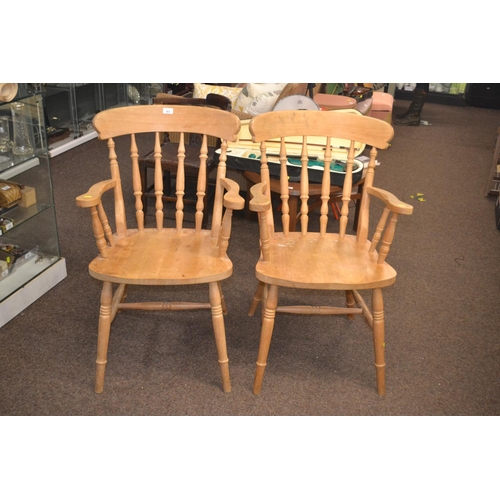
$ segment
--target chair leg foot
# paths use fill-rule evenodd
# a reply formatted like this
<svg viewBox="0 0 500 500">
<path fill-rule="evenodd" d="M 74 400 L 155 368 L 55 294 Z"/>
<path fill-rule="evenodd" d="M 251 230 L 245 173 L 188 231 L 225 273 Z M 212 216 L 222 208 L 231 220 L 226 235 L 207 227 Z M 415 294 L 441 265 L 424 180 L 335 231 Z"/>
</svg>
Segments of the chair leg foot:
<svg viewBox="0 0 500 500">
<path fill-rule="evenodd" d="M 278 287 L 275 285 L 271 285 L 268 292 L 263 315 L 260 342 L 253 389 L 253 393 L 257 395 L 260 393 L 263 381 L 264 372 L 267 364 L 267 359 L 274 326 L 278 296 Z"/>
<path fill-rule="evenodd" d="M 222 382 L 222 386 L 223 392 L 227 393 L 231 392 L 232 388 L 231 387 L 230 376 L 229 371 L 228 360 L 227 358 L 225 362 L 219 361 L 220 368 L 221 372 Z"/>
<path fill-rule="evenodd" d="M 98 341 L 96 367 L 95 390 L 96 393 L 103 393 L 105 370 L 107 362 L 107 355 L 111 323 L 112 301 L 113 297 L 112 288 L 112 284 L 108 282 L 104 282 L 101 297 L 99 322 L 98 331 Z"/>
<path fill-rule="evenodd" d="M 382 366 L 377 366 L 376 364 L 376 372 L 377 388 L 377 392 L 379 396 L 385 396 L 386 394 L 385 372 L 385 364 Z"/>
<path fill-rule="evenodd" d="M 253 392 L 254 395 L 259 395 L 260 393 L 263 381 L 264 372 L 266 367 L 266 364 L 260 365 L 258 362 L 256 365 L 256 370 L 254 379 Z"/>
<path fill-rule="evenodd" d="M 96 367 L 95 386 L 94 390 L 96 394 L 99 394 L 103 392 L 105 374 L 106 362 L 101 362 L 97 361 L 96 363 Z"/>
</svg>

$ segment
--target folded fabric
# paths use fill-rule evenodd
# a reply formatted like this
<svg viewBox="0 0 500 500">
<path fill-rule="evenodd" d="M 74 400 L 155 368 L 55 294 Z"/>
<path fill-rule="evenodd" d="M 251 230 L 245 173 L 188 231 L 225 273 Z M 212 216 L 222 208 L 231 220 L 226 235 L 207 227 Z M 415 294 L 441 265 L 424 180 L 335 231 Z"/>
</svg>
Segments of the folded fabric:
<svg viewBox="0 0 500 500">
<path fill-rule="evenodd" d="M 281 93 L 281 90 L 275 90 L 277 91 L 265 92 L 260 94 L 252 100 L 250 104 L 245 108 L 244 112 L 249 114 L 255 116 L 262 113 L 271 111 L 273 108 L 278 98 Z"/>
<path fill-rule="evenodd" d="M 241 112 L 245 112 L 246 108 L 251 105 L 252 101 L 260 95 L 264 93 L 277 91 L 280 92 L 284 88 L 286 84 L 280 83 L 248 83 L 241 91 L 233 107 L 233 110 Z"/>
</svg>

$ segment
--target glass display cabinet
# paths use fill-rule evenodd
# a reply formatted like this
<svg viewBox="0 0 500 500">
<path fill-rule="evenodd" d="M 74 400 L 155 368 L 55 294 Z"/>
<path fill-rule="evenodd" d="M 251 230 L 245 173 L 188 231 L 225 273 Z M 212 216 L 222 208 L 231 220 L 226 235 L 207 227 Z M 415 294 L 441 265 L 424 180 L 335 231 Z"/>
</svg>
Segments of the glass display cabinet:
<svg viewBox="0 0 500 500">
<path fill-rule="evenodd" d="M 97 113 L 103 110 L 118 106 L 124 106 L 130 103 L 126 84 L 121 83 L 48 83 L 39 84 L 43 90 L 44 104 L 44 116 L 48 141 L 49 155 L 53 157 L 75 147 L 98 136 L 92 125 L 92 120 Z"/>
<path fill-rule="evenodd" d="M 60 253 L 51 177 L 44 105 L 41 89 L 36 89 L 20 86 L 16 97 L 8 102 L 0 102 L 0 327 L 9 321 L 66 277 L 66 264 Z"/>
<path fill-rule="evenodd" d="M 100 87 L 101 110 L 109 109 L 115 107 L 124 106 L 128 104 L 127 89 L 126 85 L 122 83 L 101 83 L 99 89 Z"/>
<path fill-rule="evenodd" d="M 49 157 L 54 157 L 98 136 L 92 125 L 92 121 L 97 112 L 115 107 L 141 104 L 150 104 L 157 93 L 163 91 L 163 84 L 135 83 L 131 84 L 123 83 L 46 83 L 42 84 L 19 84 L 20 88 L 27 92 L 42 91 L 44 100 L 44 119 L 48 144 Z"/>
<path fill-rule="evenodd" d="M 97 136 L 91 124 L 94 115 L 103 108 L 100 90 L 100 84 L 94 83 L 85 84 L 75 83 L 47 83 L 43 85 L 44 109 L 44 116 L 48 143 L 49 155 L 53 157 L 65 151 L 96 137 Z"/>
</svg>

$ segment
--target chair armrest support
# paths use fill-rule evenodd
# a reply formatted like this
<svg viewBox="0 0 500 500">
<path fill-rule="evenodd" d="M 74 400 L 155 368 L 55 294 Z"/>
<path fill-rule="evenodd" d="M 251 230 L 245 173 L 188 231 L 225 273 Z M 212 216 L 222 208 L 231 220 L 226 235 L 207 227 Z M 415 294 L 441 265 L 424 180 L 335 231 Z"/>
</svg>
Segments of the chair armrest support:
<svg viewBox="0 0 500 500">
<path fill-rule="evenodd" d="M 395 196 L 391 193 L 382 189 L 373 187 L 367 187 L 367 192 L 371 195 L 375 196 L 382 200 L 391 211 L 395 213 L 408 215 L 413 213 L 413 206 L 405 203 L 401 201 Z"/>
<path fill-rule="evenodd" d="M 97 246 L 101 257 L 105 258 L 107 255 L 107 246 L 114 246 L 113 235 L 101 201 L 102 194 L 117 185 L 117 180 L 107 180 L 96 183 L 92 186 L 87 193 L 81 195 L 76 198 L 76 202 L 77 206 L 90 209 L 93 231 Z"/>
<path fill-rule="evenodd" d="M 249 209 L 255 212 L 265 212 L 271 208 L 271 202 L 269 198 L 265 194 L 266 186 L 266 182 L 262 182 L 254 185 L 250 188 L 250 192 L 251 198 L 249 204 Z"/>
<path fill-rule="evenodd" d="M 107 180 L 96 183 L 85 194 L 81 195 L 76 198 L 76 202 L 77 206 L 85 208 L 89 208 L 98 205 L 101 201 L 102 194 L 110 189 L 114 188 L 116 185 L 116 180 Z"/>
</svg>

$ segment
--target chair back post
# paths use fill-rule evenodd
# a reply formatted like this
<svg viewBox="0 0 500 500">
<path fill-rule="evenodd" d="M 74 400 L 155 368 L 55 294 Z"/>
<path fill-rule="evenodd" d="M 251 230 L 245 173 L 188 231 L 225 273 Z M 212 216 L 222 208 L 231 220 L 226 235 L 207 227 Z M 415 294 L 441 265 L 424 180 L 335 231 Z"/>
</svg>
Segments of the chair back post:
<svg viewBox="0 0 500 500">
<path fill-rule="evenodd" d="M 280 143 L 280 182 L 281 200 L 282 206 L 281 210 L 282 214 L 282 225 L 284 234 L 287 235 L 290 227 L 289 204 L 289 187 L 287 167 L 287 156 L 285 138 L 282 136 Z M 267 174 L 266 186 L 269 188 L 268 174 Z M 269 195 L 270 197 L 270 189 L 268 189 Z M 272 217 L 272 210 L 271 215 Z"/>
<path fill-rule="evenodd" d="M 175 206 L 176 210 L 175 214 L 176 228 L 179 232 L 181 230 L 184 216 L 184 204 L 183 200 L 185 192 L 185 171 L 184 167 L 185 157 L 185 141 L 184 132 L 181 131 L 178 149 L 178 166 L 176 178 L 176 198 L 177 198 Z M 161 171 L 161 164 L 160 169 Z"/>
<path fill-rule="evenodd" d="M 325 150 L 324 166 L 322 179 L 321 196 L 320 221 L 320 233 L 323 237 L 326 233 L 328 220 L 328 203 L 330 199 L 330 185 L 331 181 L 330 176 L 330 168 L 332 160 L 331 137 L 327 137 L 327 140 Z"/>
<path fill-rule="evenodd" d="M 308 164 L 308 159 L 307 136 L 304 135 L 302 139 L 301 162 L 300 187 L 300 195 L 301 205 L 300 212 L 301 234 L 306 236 L 308 229 L 308 224 L 309 220 L 308 213 L 309 187 Z"/>
<path fill-rule="evenodd" d="M 127 232 L 127 228 L 124 202 L 119 165 L 117 160 L 117 156 L 115 147 L 115 143 L 112 138 L 109 138 L 107 142 L 108 146 L 109 154 L 111 178 L 117 182 L 114 188 L 115 212 L 115 217 L 116 233 L 118 237 L 125 237 Z"/>
<path fill-rule="evenodd" d="M 363 243 L 367 241 L 369 232 L 369 213 L 370 197 L 367 188 L 372 187 L 376 165 L 377 149 L 373 146 L 370 151 L 369 162 L 365 179 L 359 214 L 357 231 L 356 236 L 358 242 Z"/>
<path fill-rule="evenodd" d="M 265 185 L 265 190 L 264 194 L 271 200 L 270 177 L 268 164 L 267 153 L 267 147 L 265 141 L 260 144 L 261 156 L 261 180 Z M 274 219 L 272 210 L 272 206 L 271 204 L 268 210 L 265 215 L 265 219 L 267 223 L 269 233 L 271 236 L 274 232 Z M 285 157 L 280 159 L 286 163 L 286 153 Z"/>
<path fill-rule="evenodd" d="M 209 209 L 204 207 L 204 199 L 206 194 L 207 194 L 205 190 L 207 185 L 207 169 L 208 147 L 208 140 L 207 135 L 203 134 L 200 150 L 200 164 L 197 182 L 196 197 L 197 195 L 195 221 L 195 227 L 197 232 L 201 231 L 203 219 L 203 209 L 207 210 Z"/>
<path fill-rule="evenodd" d="M 161 166 L 162 152 L 161 154 L 160 134 L 155 131 L 154 159 L 155 158 L 154 180 L 155 206 L 155 217 L 157 230 L 161 231 L 163 227 L 163 202 L 162 198 L 163 194 L 163 175 Z"/>
<path fill-rule="evenodd" d="M 140 232 L 144 230 L 144 215 L 142 199 L 142 190 L 139 167 L 139 157 L 135 134 L 131 134 L 131 150 L 132 170 L 133 192 L 135 199 L 135 203 L 137 226 Z"/>
<path fill-rule="evenodd" d="M 354 160 L 354 141 L 351 141 L 350 143 L 347 161 L 346 166 L 346 171 L 344 181 L 342 199 L 342 203 L 341 214 L 339 224 L 339 237 L 344 238 L 346 233 L 347 223 L 348 225 L 349 202 L 351 201 L 352 187 L 352 175 Z"/>
<path fill-rule="evenodd" d="M 226 178 L 226 173 L 227 169 L 226 165 L 227 157 L 227 149 L 228 147 L 227 140 L 223 139 L 221 142 L 219 161 L 217 168 L 216 174 L 215 197 L 212 215 L 211 237 L 218 243 L 218 239 L 220 234 L 223 214 L 223 197 L 222 193 L 224 188 L 220 180 Z"/>
</svg>

